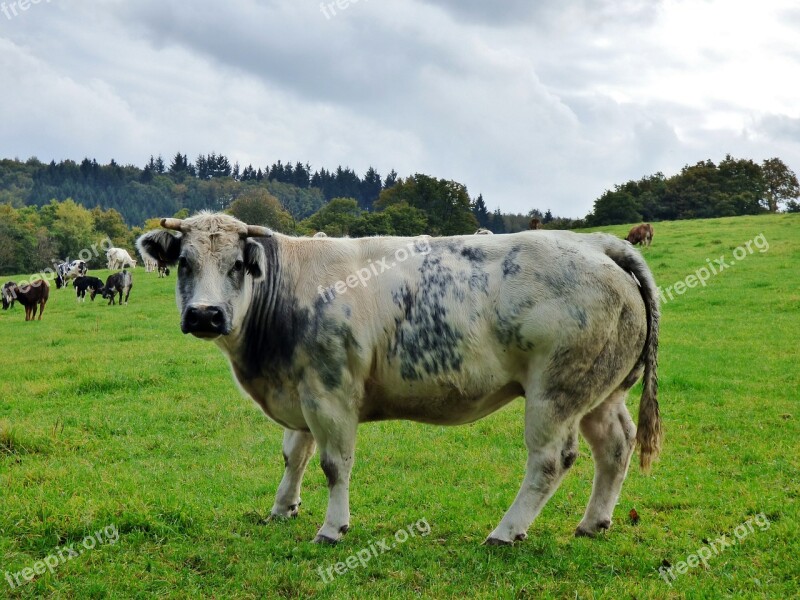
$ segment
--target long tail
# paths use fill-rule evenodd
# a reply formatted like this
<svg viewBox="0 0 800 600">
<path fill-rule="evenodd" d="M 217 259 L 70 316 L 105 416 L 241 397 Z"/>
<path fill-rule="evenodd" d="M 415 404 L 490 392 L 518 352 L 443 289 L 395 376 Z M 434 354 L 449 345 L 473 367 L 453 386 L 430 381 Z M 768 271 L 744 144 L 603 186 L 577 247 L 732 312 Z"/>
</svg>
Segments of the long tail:
<svg viewBox="0 0 800 600">
<path fill-rule="evenodd" d="M 633 274 L 638 281 L 642 297 L 645 304 L 647 319 L 647 334 L 645 344 L 639 364 L 644 363 L 643 391 L 640 401 L 636 440 L 639 447 L 640 465 L 643 472 L 649 472 L 652 463 L 658 456 L 661 450 L 662 430 L 657 394 L 658 390 L 657 366 L 658 360 L 658 343 L 660 314 L 657 288 L 651 272 L 641 255 L 629 244 L 612 236 L 597 234 L 603 243 L 605 253 L 623 269 Z"/>
</svg>

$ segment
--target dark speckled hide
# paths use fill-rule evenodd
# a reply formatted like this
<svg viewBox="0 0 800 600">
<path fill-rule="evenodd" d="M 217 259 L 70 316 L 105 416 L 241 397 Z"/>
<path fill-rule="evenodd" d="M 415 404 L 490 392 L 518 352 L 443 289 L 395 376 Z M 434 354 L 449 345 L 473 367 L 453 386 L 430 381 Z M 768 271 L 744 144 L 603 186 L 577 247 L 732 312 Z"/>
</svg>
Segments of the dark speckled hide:
<svg viewBox="0 0 800 600">
<path fill-rule="evenodd" d="M 253 298 L 243 328 L 244 340 L 237 360 L 246 378 L 262 377 L 270 381 L 277 382 L 288 376 L 295 379 L 301 375 L 295 360 L 300 349 L 308 355 L 310 365 L 319 375 L 326 388 L 333 389 L 339 387 L 348 349 L 359 347 L 349 324 L 333 317 L 333 304 L 326 302 L 320 295 L 316 298 L 312 308 L 301 308 L 298 299 L 293 295 L 294 282 L 281 264 L 279 242 L 274 238 L 262 238 L 257 241 L 264 247 L 266 259 L 265 279 L 255 285 Z"/>
<path fill-rule="evenodd" d="M 433 245 L 418 267 L 418 279 L 404 282 L 400 287 L 392 292 L 392 300 L 399 309 L 399 316 L 395 318 L 394 336 L 390 343 L 387 355 L 388 360 L 399 360 L 401 377 L 410 381 L 421 380 L 425 377 L 460 371 L 463 365 L 462 339 L 464 334 L 456 328 L 448 311 L 456 307 L 460 310 L 469 310 L 474 303 L 470 300 L 476 295 L 485 296 L 489 288 L 489 274 L 485 271 L 486 251 L 480 248 L 466 246 L 462 240 L 447 240 Z"/>
</svg>

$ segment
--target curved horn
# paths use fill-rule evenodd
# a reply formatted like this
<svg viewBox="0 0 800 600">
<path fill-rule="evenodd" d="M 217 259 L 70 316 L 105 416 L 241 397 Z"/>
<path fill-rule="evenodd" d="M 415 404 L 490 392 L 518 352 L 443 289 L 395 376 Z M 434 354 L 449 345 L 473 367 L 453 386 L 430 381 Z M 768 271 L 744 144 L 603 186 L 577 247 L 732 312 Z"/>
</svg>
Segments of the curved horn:
<svg viewBox="0 0 800 600">
<path fill-rule="evenodd" d="M 162 218 L 160 223 L 163 228 L 174 230 L 181 232 L 185 232 L 184 227 L 183 220 L 179 219 L 171 218 Z"/>
<path fill-rule="evenodd" d="M 260 226 L 247 225 L 247 232 L 241 237 L 270 237 L 273 235 L 272 231 L 268 228 Z"/>
</svg>

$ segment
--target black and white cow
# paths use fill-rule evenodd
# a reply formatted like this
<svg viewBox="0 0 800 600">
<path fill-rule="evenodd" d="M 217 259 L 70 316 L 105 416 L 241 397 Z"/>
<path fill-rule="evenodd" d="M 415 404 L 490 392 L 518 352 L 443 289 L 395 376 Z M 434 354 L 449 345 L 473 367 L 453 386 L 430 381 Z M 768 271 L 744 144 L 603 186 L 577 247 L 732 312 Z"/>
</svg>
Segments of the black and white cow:
<svg viewBox="0 0 800 600">
<path fill-rule="evenodd" d="M 128 299 L 132 285 L 132 275 L 125 270 L 108 277 L 105 286 L 99 290 L 103 298 L 108 299 L 108 304 L 111 305 L 115 304 L 115 299 L 117 292 L 119 295 L 119 305 L 123 305 L 123 294 L 124 296 L 124 304 L 128 305 Z"/>
<path fill-rule="evenodd" d="M 17 284 L 13 281 L 9 281 L 4 284 L 0 293 L 2 295 L 3 309 L 6 310 L 13 307 L 16 300 L 16 295 L 12 292 L 17 288 Z"/>
<path fill-rule="evenodd" d="M 67 258 L 67 261 L 56 266 L 56 287 L 59 289 L 66 286 L 69 280 L 84 276 L 88 273 L 88 267 L 86 261 L 80 260 L 69 261 Z"/>
<path fill-rule="evenodd" d="M 104 286 L 103 282 L 99 278 L 87 276 L 79 277 L 73 281 L 73 286 L 76 291 L 77 300 L 85 302 L 85 296 L 87 291 L 89 291 L 91 300 L 93 301 L 97 293 L 100 293 Z"/>
<path fill-rule="evenodd" d="M 283 447 L 286 468 L 271 513 L 278 518 L 297 515 L 302 475 L 317 445 L 330 489 L 326 518 L 314 541 L 335 543 L 349 527 L 349 487 L 358 423 L 390 419 L 406 419 L 441 425 L 467 424 L 490 414 L 517 397 L 524 395 L 527 471 L 518 496 L 486 543 L 507 544 L 526 538 L 526 532 L 577 457 L 579 430 L 591 446 L 596 469 L 591 499 L 575 534 L 589 536 L 608 529 L 635 444 L 639 443 L 641 467 L 647 471 L 660 450 L 661 430 L 657 399 L 658 297 L 653 277 L 640 254 L 627 243 L 609 235 L 546 231 L 502 235 L 419 238 L 304 239 L 275 234 L 222 214 L 203 213 L 184 220 L 164 219 L 161 223 L 167 230 L 150 231 L 136 241 L 142 254 L 178 265 L 177 297 L 183 332 L 214 341 L 230 361 L 235 379 L 268 416 L 285 428 Z M 644 375 L 637 432 L 625 404 L 627 392 Z"/>
</svg>

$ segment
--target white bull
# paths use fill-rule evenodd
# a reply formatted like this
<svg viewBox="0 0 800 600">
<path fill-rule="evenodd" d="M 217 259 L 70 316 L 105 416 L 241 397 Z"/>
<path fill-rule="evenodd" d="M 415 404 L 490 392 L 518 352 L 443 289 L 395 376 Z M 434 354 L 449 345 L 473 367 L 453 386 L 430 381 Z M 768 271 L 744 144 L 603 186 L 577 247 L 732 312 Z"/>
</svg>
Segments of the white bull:
<svg viewBox="0 0 800 600">
<path fill-rule="evenodd" d="M 137 263 L 124 248 L 111 248 L 106 252 L 107 260 L 107 268 L 112 270 L 117 269 L 122 269 L 128 266 L 135 268 Z"/>
<path fill-rule="evenodd" d="M 519 396 L 525 396 L 525 441 L 528 452 L 526 476 L 516 499 L 486 543 L 507 545 L 522 538 L 577 456 L 579 430 L 591 446 L 596 471 L 591 499 L 575 534 L 592 536 L 609 526 L 636 441 L 640 446 L 640 462 L 646 471 L 659 452 L 661 434 L 656 377 L 659 313 L 655 283 L 641 255 L 627 243 L 607 235 L 546 231 L 487 236 L 337 239 L 315 240 L 287 237 L 219 214 L 203 213 L 185 220 L 163 219 L 162 226 L 181 233 L 160 230 L 147 233 L 136 242 L 142 254 L 178 265 L 177 297 L 183 332 L 214 341 L 230 361 L 235 378 L 266 414 L 285 428 L 283 447 L 286 468 L 271 512 L 276 517 L 295 516 L 299 510 L 301 479 L 316 445 L 329 486 L 329 507 L 315 542 L 336 542 L 349 527 L 349 485 L 358 423 L 389 419 L 406 419 L 445 425 L 468 423 L 484 417 Z M 644 373 L 637 433 L 624 402 L 628 391 Z"/>
</svg>

